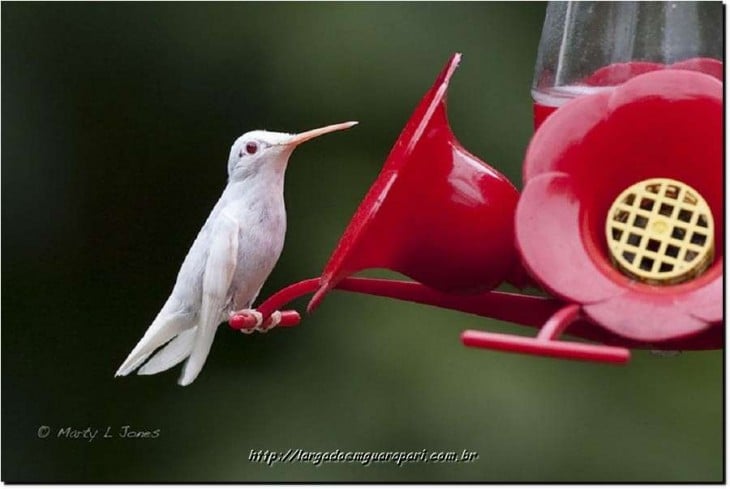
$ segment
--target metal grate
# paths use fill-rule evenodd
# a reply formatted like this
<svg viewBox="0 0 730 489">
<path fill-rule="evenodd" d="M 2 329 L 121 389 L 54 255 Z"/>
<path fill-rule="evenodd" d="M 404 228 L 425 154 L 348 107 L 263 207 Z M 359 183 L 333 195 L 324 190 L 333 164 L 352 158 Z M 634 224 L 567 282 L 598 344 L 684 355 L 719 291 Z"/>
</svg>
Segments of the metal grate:
<svg viewBox="0 0 730 489">
<path fill-rule="evenodd" d="M 707 269 L 712 261 L 714 253 L 714 224 L 711 210 L 701 195 L 691 187 L 681 182 L 665 178 L 655 178 L 636 183 L 622 192 L 610 208 L 606 221 L 606 235 L 613 264 L 625 274 L 642 282 L 657 285 L 677 284 L 695 278 Z"/>
</svg>

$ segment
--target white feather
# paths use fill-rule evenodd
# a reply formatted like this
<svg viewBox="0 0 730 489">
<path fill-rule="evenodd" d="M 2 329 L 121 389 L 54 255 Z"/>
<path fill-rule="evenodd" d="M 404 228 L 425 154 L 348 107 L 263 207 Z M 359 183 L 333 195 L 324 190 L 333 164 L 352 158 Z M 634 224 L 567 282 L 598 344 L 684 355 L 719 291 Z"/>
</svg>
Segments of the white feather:
<svg viewBox="0 0 730 489">
<path fill-rule="evenodd" d="M 182 312 L 168 312 L 173 308 L 169 306 L 170 301 L 168 301 L 141 339 L 117 371 L 115 376 L 123 376 L 127 375 L 142 363 L 160 346 L 167 342 L 177 334 L 182 331 L 189 328 L 193 325 L 194 318 L 192 314 L 186 314 Z"/>
<path fill-rule="evenodd" d="M 168 370 L 181 362 L 190 355 L 196 336 L 197 326 L 180 333 L 166 345 L 156 353 L 137 373 L 140 375 L 153 375 Z"/>
</svg>

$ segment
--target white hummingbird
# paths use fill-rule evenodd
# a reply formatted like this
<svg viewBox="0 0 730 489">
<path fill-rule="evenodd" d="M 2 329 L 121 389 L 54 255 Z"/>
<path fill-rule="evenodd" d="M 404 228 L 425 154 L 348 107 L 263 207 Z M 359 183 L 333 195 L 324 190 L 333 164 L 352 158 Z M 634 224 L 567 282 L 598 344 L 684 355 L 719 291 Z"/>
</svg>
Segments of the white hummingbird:
<svg viewBox="0 0 730 489">
<path fill-rule="evenodd" d="M 262 319 L 260 314 L 250 309 L 265 281 L 273 269 L 282 251 L 286 227 L 286 213 L 283 194 L 284 176 L 289 157 L 297 145 L 323 134 L 352 127 L 358 122 L 346 122 L 304 132 L 296 135 L 259 130 L 248 132 L 237 139 L 231 148 L 228 164 L 228 183 L 185 258 L 170 296 L 144 335 L 117 371 L 115 376 L 127 375 L 145 362 L 158 348 L 166 343 L 137 373 L 144 375 L 159 373 L 187 359 L 178 384 L 187 386 L 196 379 L 207 358 L 218 326 L 236 311 L 246 310 L 257 317 L 259 327 Z M 278 318 L 272 316 L 274 327 Z"/>
</svg>

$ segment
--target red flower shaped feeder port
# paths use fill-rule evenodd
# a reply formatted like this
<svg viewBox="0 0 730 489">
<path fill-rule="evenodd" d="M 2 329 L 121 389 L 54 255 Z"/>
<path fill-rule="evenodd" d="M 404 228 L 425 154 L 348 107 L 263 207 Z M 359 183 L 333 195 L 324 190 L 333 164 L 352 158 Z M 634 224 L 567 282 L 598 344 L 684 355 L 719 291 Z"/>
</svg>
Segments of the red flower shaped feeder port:
<svg viewBox="0 0 730 489">
<path fill-rule="evenodd" d="M 718 256 L 704 273 L 690 281 L 675 285 L 648 284 L 622 273 L 613 266 L 605 232 L 607 214 L 618 195 L 636 183 L 661 177 L 688 185 L 706 199 L 715 223 L 714 239 L 707 235 L 696 240 L 715 239 L 712 248 L 719 253 L 723 251 L 722 192 L 722 84 L 712 76 L 690 71 L 662 70 L 640 75 L 612 90 L 581 97 L 567 104 L 546 120 L 535 135 L 527 151 L 523 169 L 525 185 L 517 211 L 516 234 L 524 262 L 530 272 L 546 289 L 567 302 L 578 304 L 588 319 L 623 337 L 653 344 L 696 335 L 722 323 L 722 255 Z M 659 234 L 657 250 L 646 250 L 650 239 L 632 221 L 615 232 L 639 238 L 633 260 L 641 260 L 641 251 L 650 251 L 645 267 L 662 268 L 662 249 L 677 244 L 670 252 L 691 256 L 694 251 L 685 248 L 691 241 L 686 228 L 693 223 L 675 219 L 678 214 L 689 212 L 688 220 L 701 218 L 690 202 L 678 198 L 681 185 L 667 184 L 666 189 L 655 185 L 656 198 L 633 203 L 647 219 L 627 213 L 625 217 L 664 232 L 666 239 Z"/>
<path fill-rule="evenodd" d="M 293 284 L 270 297 L 257 308 L 265 318 L 299 296 L 316 292 L 310 304 L 310 312 L 329 290 L 337 289 L 433 305 L 538 328 L 536 338 L 469 330 L 462 333 L 462 343 L 469 346 L 574 359 L 621 363 L 629 360 L 629 348 L 704 349 L 721 347 L 723 335 L 722 286 L 722 83 L 710 75 L 676 69 L 650 70 L 617 87 L 570 101 L 547 118 L 532 139 L 523 165 L 525 188 L 520 198 L 507 179 L 459 145 L 448 126 L 445 101 L 448 84 L 461 56 L 453 56 L 408 121 L 379 175 L 341 239 L 322 276 Z M 505 280 L 524 284 L 526 273 L 555 297 L 550 298 L 488 290 Z M 414 278 L 418 282 L 350 277 L 368 267 L 389 268 Z M 236 329 L 251 329 L 254 319 L 246 315 L 233 317 L 229 323 Z M 283 311 L 281 325 L 292 326 L 300 322 L 297 311 Z M 557 340 L 569 328 L 570 334 L 599 344 Z"/>
</svg>

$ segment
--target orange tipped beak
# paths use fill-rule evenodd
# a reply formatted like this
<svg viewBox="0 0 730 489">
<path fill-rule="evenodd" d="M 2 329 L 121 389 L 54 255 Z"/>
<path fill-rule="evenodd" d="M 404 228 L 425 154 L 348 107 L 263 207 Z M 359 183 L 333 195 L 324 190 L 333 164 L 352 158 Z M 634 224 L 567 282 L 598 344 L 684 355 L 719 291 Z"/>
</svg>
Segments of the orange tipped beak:
<svg viewBox="0 0 730 489">
<path fill-rule="evenodd" d="M 293 136 L 290 140 L 285 143 L 287 145 L 293 145 L 295 146 L 314 138 L 331 132 L 347 129 L 357 124 L 357 121 L 351 121 L 342 123 L 330 125 L 323 127 L 307 131 Z"/>
</svg>

